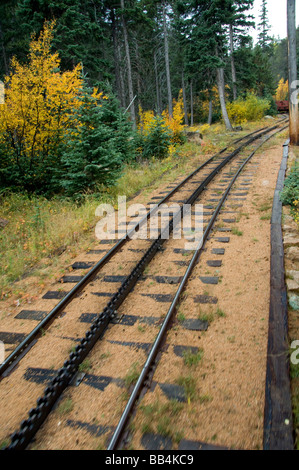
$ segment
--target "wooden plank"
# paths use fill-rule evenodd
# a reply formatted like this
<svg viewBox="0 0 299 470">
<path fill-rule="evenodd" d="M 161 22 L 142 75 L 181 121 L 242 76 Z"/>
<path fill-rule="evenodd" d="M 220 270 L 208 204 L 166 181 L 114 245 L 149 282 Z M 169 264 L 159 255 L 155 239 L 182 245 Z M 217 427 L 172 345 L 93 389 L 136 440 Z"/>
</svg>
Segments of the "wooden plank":
<svg viewBox="0 0 299 470">
<path fill-rule="evenodd" d="M 288 154 L 288 143 L 285 142 L 282 162 L 278 177 L 273 203 L 271 225 L 271 246 L 270 301 L 268 340 L 264 419 L 264 450 L 293 450 L 295 445 L 293 435 L 293 425 L 290 380 L 289 368 L 288 325 L 288 312 L 287 291 L 285 281 L 283 240 L 281 224 L 282 204 L 279 198 L 279 192 L 283 186 L 286 171 Z"/>
</svg>

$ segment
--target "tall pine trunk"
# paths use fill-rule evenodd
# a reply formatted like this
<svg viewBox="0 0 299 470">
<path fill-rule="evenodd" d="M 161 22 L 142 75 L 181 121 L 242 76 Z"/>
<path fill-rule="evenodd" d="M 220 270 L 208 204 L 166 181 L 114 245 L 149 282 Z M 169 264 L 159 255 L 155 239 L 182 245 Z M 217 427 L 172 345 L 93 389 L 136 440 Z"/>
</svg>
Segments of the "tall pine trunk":
<svg viewBox="0 0 299 470">
<path fill-rule="evenodd" d="M 157 61 L 156 52 L 154 52 L 154 68 L 155 72 L 156 90 L 156 110 L 157 114 L 161 114 L 162 110 L 161 107 L 162 109 L 160 98 L 160 88 L 159 83 L 158 66 Z"/>
<path fill-rule="evenodd" d="M 209 103 L 209 107 L 208 124 L 210 125 L 212 124 L 213 112 L 213 103 L 211 94 L 210 92 Z"/>
<path fill-rule="evenodd" d="M 0 39 L 2 50 L 3 62 L 6 75 L 8 75 L 9 72 L 8 67 L 6 52 L 4 42 L 1 23 L 0 21 Z"/>
<path fill-rule="evenodd" d="M 185 125 L 189 126 L 188 115 L 187 107 L 186 92 L 184 76 L 184 72 L 182 69 L 182 81 L 183 99 L 184 111 L 185 121 Z"/>
<path fill-rule="evenodd" d="M 121 72 L 121 68 L 120 64 L 121 62 L 119 54 L 119 50 L 117 34 L 116 22 L 114 8 L 113 10 L 112 8 L 111 13 L 112 34 L 113 42 L 114 60 L 115 72 L 115 78 L 117 93 L 119 99 L 122 107 L 125 107 L 125 103 L 124 90 L 122 85 Z"/>
<path fill-rule="evenodd" d="M 136 120 L 134 100 L 133 86 L 132 77 L 132 73 L 130 53 L 128 37 L 126 22 L 123 13 L 122 13 L 121 18 L 123 29 L 125 47 L 127 66 L 128 79 L 129 101 L 131 118 L 134 130 L 135 128 L 136 130 Z M 121 8 L 123 12 L 124 9 L 124 0 L 121 0 Z"/>
<path fill-rule="evenodd" d="M 193 126 L 194 122 L 194 116 L 193 99 L 193 83 L 191 79 L 190 84 L 190 107 L 191 115 L 190 119 L 191 121 L 190 123 L 191 127 Z"/>
<path fill-rule="evenodd" d="M 289 109 L 290 127 L 289 125 L 290 133 L 290 141 L 291 145 L 299 145 L 299 118 L 298 114 L 297 93 L 293 94 L 295 93 L 297 88 L 297 72 L 296 49 L 296 5 L 295 0 L 287 0 L 287 13 L 288 35 L 288 56 L 289 78 Z M 293 99 L 296 94 L 296 100 Z"/>
<path fill-rule="evenodd" d="M 218 68 L 217 71 L 217 81 L 219 96 L 222 114 L 222 115 L 226 128 L 232 132 L 233 128 L 230 122 L 227 111 L 225 99 L 225 88 L 224 73 L 224 69 L 222 68 Z"/>
<path fill-rule="evenodd" d="M 139 51 L 137 39 L 136 38 L 135 47 L 136 60 L 137 68 L 137 78 L 136 76 L 137 81 L 137 85 L 138 103 L 138 108 L 141 108 L 142 106 L 141 100 L 142 90 L 141 83 L 140 68 L 140 64 Z"/>
<path fill-rule="evenodd" d="M 166 15 L 166 4 L 165 0 L 163 2 L 163 18 L 164 40 L 165 56 L 166 76 L 167 81 L 168 103 L 168 108 L 170 117 L 172 117 L 173 113 L 172 99 L 171 82 L 170 75 L 169 54 L 168 36 L 167 32 Z"/>
<path fill-rule="evenodd" d="M 234 52 L 233 33 L 233 27 L 231 24 L 229 27 L 230 44 L 231 60 L 232 84 L 233 88 L 233 99 L 236 100 L 237 100 L 237 86 L 236 71 L 234 57 Z"/>
</svg>

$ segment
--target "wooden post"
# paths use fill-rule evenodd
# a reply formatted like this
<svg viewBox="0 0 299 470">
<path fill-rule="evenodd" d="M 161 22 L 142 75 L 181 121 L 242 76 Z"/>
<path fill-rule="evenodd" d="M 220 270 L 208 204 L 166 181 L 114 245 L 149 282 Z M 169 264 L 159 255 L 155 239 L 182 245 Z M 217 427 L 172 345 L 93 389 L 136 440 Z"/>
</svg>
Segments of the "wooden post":
<svg viewBox="0 0 299 470">
<path fill-rule="evenodd" d="M 299 145 L 299 124 L 298 105 L 298 101 L 296 91 L 298 82 L 297 81 L 297 66 L 296 43 L 296 0 L 287 0 L 287 16 L 288 38 L 288 57 L 289 79 L 289 106 L 290 128 L 290 141 L 291 145 Z"/>
</svg>

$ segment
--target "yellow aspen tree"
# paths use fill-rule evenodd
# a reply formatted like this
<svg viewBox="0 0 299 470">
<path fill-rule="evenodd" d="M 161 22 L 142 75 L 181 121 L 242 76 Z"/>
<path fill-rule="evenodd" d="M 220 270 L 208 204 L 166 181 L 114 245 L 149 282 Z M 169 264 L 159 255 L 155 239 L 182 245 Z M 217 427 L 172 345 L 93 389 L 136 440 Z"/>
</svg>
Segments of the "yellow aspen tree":
<svg viewBox="0 0 299 470">
<path fill-rule="evenodd" d="M 276 92 L 276 96 L 275 97 L 276 101 L 280 101 L 287 100 L 288 98 L 288 80 L 285 82 L 283 78 L 280 79 Z"/>
<path fill-rule="evenodd" d="M 31 41 L 27 64 L 21 64 L 14 57 L 11 64 L 11 72 L 5 79 L 5 103 L 2 108 L 0 119 L 0 147 L 6 146 L 8 160 L 4 163 L 9 167 L 14 166 L 18 169 L 16 177 L 25 179 L 30 178 L 37 183 L 47 177 L 48 168 L 58 164 L 57 148 L 68 126 L 73 110 L 79 107 L 80 103 L 79 97 L 83 82 L 81 75 L 83 70 L 79 64 L 71 71 L 61 72 L 58 53 L 51 53 L 51 47 L 55 22 L 45 23 L 44 28 L 37 39 L 33 36 Z"/>
</svg>

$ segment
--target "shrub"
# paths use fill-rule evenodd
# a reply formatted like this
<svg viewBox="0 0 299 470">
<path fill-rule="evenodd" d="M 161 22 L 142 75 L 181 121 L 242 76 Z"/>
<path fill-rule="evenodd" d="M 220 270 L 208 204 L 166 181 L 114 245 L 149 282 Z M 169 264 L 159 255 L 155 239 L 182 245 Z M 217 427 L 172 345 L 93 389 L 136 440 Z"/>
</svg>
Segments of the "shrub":
<svg viewBox="0 0 299 470">
<path fill-rule="evenodd" d="M 151 122 L 149 126 L 148 132 L 144 138 L 143 145 L 143 154 L 144 158 L 148 159 L 154 157 L 160 159 L 166 158 L 168 156 L 170 148 L 172 143 L 171 138 L 172 138 L 172 134 L 169 128 L 165 124 L 165 122 L 161 116 L 156 116 Z"/>
<path fill-rule="evenodd" d="M 139 122 L 137 135 L 135 137 L 136 151 L 139 158 L 147 158 L 155 157 L 161 159 L 166 157 L 174 152 L 177 145 L 183 144 L 186 140 L 186 138 L 183 133 L 184 125 L 182 124 L 184 116 L 182 90 L 181 90 L 177 101 L 174 100 L 173 113 L 172 117 L 170 117 L 168 110 L 164 110 L 161 115 L 156 115 L 152 110 L 144 111 L 139 106 Z"/>
<path fill-rule="evenodd" d="M 295 163 L 285 181 L 284 188 L 280 196 L 281 200 L 284 205 L 288 205 L 295 206 L 295 201 L 299 202 L 299 164 Z"/>
<path fill-rule="evenodd" d="M 63 189 L 66 196 L 72 197 L 87 191 L 91 191 L 100 185 L 109 186 L 113 185 L 120 172 L 123 162 L 129 160 L 130 156 L 129 138 L 130 132 L 130 125 L 122 118 L 120 109 L 115 105 L 111 99 L 101 93 L 97 94 L 90 89 L 84 87 L 81 98 L 81 105 L 75 113 L 72 120 L 73 124 L 67 132 L 67 136 L 61 146 L 61 166 L 57 172 L 56 180 L 57 186 Z"/>
<path fill-rule="evenodd" d="M 285 181 L 284 188 L 280 195 L 281 202 L 285 205 L 291 205 L 291 213 L 295 220 L 299 225 L 299 166 L 298 162 L 296 162 L 290 172 Z"/>
<path fill-rule="evenodd" d="M 181 144 L 185 142 L 185 138 L 183 134 L 184 125 L 182 123 L 184 119 L 184 110 L 183 97 L 182 90 L 180 90 L 178 100 L 173 102 L 174 106 L 173 107 L 173 114 L 170 118 L 168 111 L 163 111 L 162 115 L 164 119 L 166 124 L 172 132 L 171 140 L 173 145 Z"/>
<path fill-rule="evenodd" d="M 262 119 L 270 108 L 271 104 L 269 100 L 264 98 L 260 98 L 252 94 L 248 94 L 246 99 L 239 99 L 227 105 L 227 109 L 229 117 L 232 122 L 236 124 L 243 124 L 249 121 L 253 121 Z"/>
</svg>

